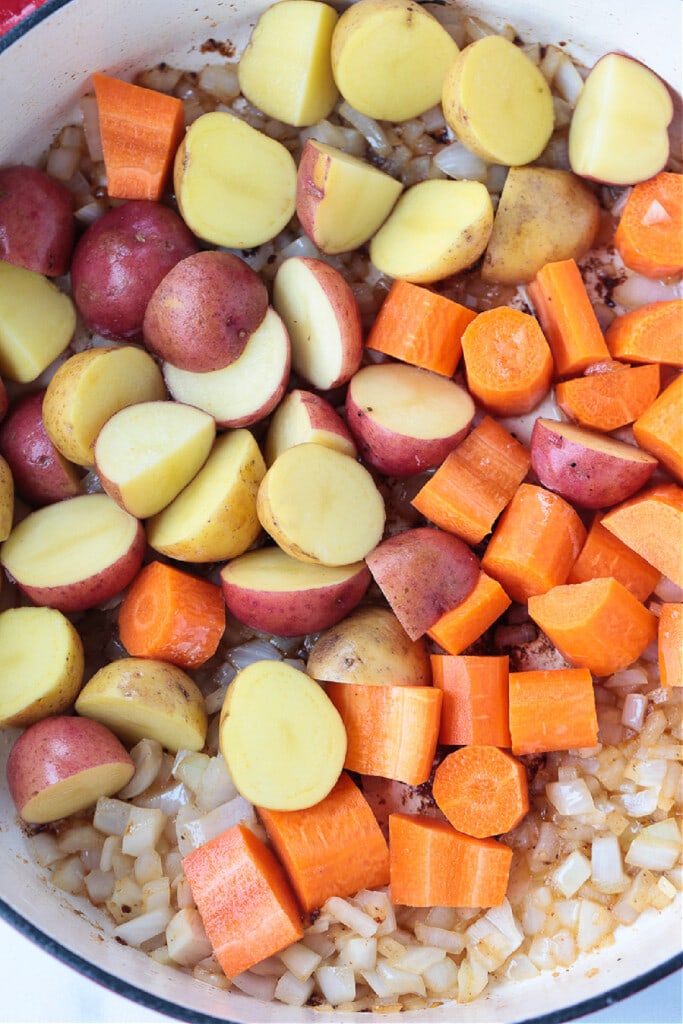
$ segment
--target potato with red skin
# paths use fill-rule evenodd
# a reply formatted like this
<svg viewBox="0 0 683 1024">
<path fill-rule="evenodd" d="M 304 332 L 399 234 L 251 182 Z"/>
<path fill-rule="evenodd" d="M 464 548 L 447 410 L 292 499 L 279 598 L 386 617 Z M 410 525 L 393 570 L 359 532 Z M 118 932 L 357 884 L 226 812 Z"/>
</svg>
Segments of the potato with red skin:
<svg viewBox="0 0 683 1024">
<path fill-rule="evenodd" d="M 197 252 L 197 240 L 176 212 L 160 203 L 135 199 L 108 210 L 87 228 L 75 247 L 71 268 L 72 295 L 83 320 L 90 329 L 106 338 L 136 341 L 141 339 L 144 314 L 152 294 L 165 275 L 181 260 Z"/>
<path fill-rule="evenodd" d="M 42 407 L 45 388 L 18 398 L 12 405 L 0 428 L 0 451 L 11 468 L 17 493 L 31 506 L 40 506 L 76 496 L 82 489 L 82 475 L 80 470 L 57 450 L 46 432 L 42 417 Z"/>
<path fill-rule="evenodd" d="M 13 264 L 49 277 L 59 277 L 68 271 L 76 236 L 72 196 L 67 187 L 40 169 L 26 165 L 16 165 L 0 169 L 0 259 Z"/>
<path fill-rule="evenodd" d="M 222 369 L 236 361 L 242 354 L 250 337 L 264 320 L 268 307 L 268 294 L 266 286 L 246 262 L 232 253 L 206 250 L 181 260 L 160 282 L 150 298 L 144 317 L 143 332 L 145 344 L 150 352 L 181 370 L 204 373 Z"/>
</svg>

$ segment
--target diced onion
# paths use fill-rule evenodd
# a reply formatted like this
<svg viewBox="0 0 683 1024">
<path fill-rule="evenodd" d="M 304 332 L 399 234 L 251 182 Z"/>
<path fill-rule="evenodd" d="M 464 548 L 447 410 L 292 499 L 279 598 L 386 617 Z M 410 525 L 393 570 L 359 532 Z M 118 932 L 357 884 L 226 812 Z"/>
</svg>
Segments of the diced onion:
<svg viewBox="0 0 683 1024">
<path fill-rule="evenodd" d="M 433 163 L 448 177 L 456 179 L 471 179 L 486 182 L 489 165 L 460 142 L 456 141 L 438 152 L 433 158 Z"/>
</svg>

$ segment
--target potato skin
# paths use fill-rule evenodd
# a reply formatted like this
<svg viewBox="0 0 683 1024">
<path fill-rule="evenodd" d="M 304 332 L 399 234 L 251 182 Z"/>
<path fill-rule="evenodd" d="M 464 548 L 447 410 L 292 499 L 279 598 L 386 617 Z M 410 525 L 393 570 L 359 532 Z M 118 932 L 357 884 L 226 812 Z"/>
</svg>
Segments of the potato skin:
<svg viewBox="0 0 683 1024">
<path fill-rule="evenodd" d="M 75 248 L 71 268 L 72 293 L 77 307 L 88 327 L 107 338 L 126 340 L 141 340 L 145 309 L 157 285 L 176 263 L 197 251 L 199 247 L 194 236 L 175 212 L 159 203 L 135 199 L 109 210 L 87 228 Z"/>
<path fill-rule="evenodd" d="M 67 272 L 75 241 L 75 223 L 71 193 L 64 185 L 37 168 L 26 165 L 17 165 L 0 169 L 0 259 L 13 264 L 49 277 L 61 276 Z"/>
<path fill-rule="evenodd" d="M 42 408 L 45 388 L 21 397 L 14 402 L 0 428 L 0 451 L 11 468 L 16 490 L 27 503 L 34 506 L 40 506 L 74 496 L 81 492 L 81 472 L 76 466 L 66 460 L 55 447 L 48 435 L 42 419 Z"/>
</svg>

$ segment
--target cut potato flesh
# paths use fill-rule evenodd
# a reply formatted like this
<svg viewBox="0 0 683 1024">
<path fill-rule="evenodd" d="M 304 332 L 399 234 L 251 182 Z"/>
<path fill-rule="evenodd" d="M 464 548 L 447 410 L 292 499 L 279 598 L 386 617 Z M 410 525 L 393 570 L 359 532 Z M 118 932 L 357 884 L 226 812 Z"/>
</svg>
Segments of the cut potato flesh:
<svg viewBox="0 0 683 1024">
<path fill-rule="evenodd" d="M 265 135 L 233 115 L 219 111 L 200 116 L 189 128 L 176 156 L 174 171 L 175 190 L 183 219 L 197 236 L 211 243 L 228 248 L 246 249 L 257 246 L 275 237 L 288 223 L 295 211 L 297 169 L 291 154 L 281 143 Z"/>
<path fill-rule="evenodd" d="M 134 771 L 133 763 L 116 762 L 95 765 L 55 783 L 47 790 L 39 793 L 25 804 L 22 810 L 22 816 L 28 823 L 39 824 L 54 821 L 86 809 L 94 804 L 99 797 L 112 795 L 128 783 Z"/>
<path fill-rule="evenodd" d="M 334 586 L 347 580 L 363 569 L 364 565 L 363 561 L 341 566 L 327 566 L 291 558 L 278 547 L 269 547 L 246 553 L 231 561 L 221 572 L 223 580 L 255 592 L 291 593 Z"/>
<path fill-rule="evenodd" d="M 35 380 L 69 344 L 76 328 L 76 314 L 75 307 L 70 297 L 60 291 L 55 284 L 40 274 L 0 260 L 0 374 L 11 381 L 28 382 Z"/>
<path fill-rule="evenodd" d="M 331 791 L 343 768 L 347 743 L 345 730 L 340 716 L 320 685 L 303 672 L 281 662 L 260 661 L 240 671 L 228 688 L 220 720 L 220 748 L 237 789 L 250 803 L 272 810 L 294 810 L 312 806 L 319 802 Z"/>
<path fill-rule="evenodd" d="M 345 423 L 332 405 L 316 393 L 295 389 L 288 393 L 280 403 L 271 420 L 265 443 L 265 452 L 266 462 L 269 467 L 283 451 L 297 444 L 309 442 L 317 443 L 334 449 L 353 458 L 357 456 L 356 446 Z"/>
<path fill-rule="evenodd" d="M 262 525 L 284 551 L 299 560 L 333 566 L 348 565 L 364 558 L 381 539 L 385 520 L 385 512 L 383 500 L 370 474 L 360 463 L 332 449 L 313 443 L 307 443 L 288 449 L 282 453 L 268 471 L 259 489 L 257 503 L 258 515 Z"/>
</svg>

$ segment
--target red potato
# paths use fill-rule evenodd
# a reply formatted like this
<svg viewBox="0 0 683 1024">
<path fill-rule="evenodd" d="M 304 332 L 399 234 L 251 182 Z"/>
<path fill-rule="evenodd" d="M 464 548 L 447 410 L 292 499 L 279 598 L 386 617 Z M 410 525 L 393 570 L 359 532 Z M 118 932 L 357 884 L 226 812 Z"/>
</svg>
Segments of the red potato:
<svg viewBox="0 0 683 1024">
<path fill-rule="evenodd" d="M 366 562 L 375 580 L 410 639 L 417 640 L 444 614 L 459 605 L 473 590 L 479 578 L 480 568 L 478 560 L 466 543 L 453 535 L 437 529 L 419 527 L 394 536 L 380 543 L 366 558 Z"/>
<path fill-rule="evenodd" d="M 538 417 L 533 427 L 530 447 L 532 468 L 543 485 L 578 507 L 593 509 L 610 507 L 628 498 L 645 485 L 658 465 L 657 459 L 635 446 L 572 424 Z"/>
<path fill-rule="evenodd" d="M 161 281 L 151 296 L 144 317 L 143 331 L 145 344 L 152 353 L 182 370 L 203 373 L 223 369 L 241 356 L 251 336 L 262 323 L 268 309 L 268 293 L 265 285 L 249 265 L 232 253 L 209 250 L 196 253 L 177 263 Z"/>
<path fill-rule="evenodd" d="M 68 271 L 75 240 L 76 223 L 73 214 L 72 195 L 64 185 L 37 168 L 25 165 L 17 165 L 0 169 L 0 259 L 13 264 L 49 277 L 61 276 Z"/>
<path fill-rule="evenodd" d="M 323 445 L 355 458 L 357 454 L 356 445 L 344 421 L 328 401 L 315 393 L 300 389 L 294 389 L 283 399 L 273 416 L 267 433 L 264 450 L 266 463 L 269 467 L 283 451 L 297 444 L 311 442 Z"/>
<path fill-rule="evenodd" d="M 70 462 L 57 450 L 46 432 L 42 417 L 42 407 L 45 388 L 18 398 L 12 405 L 0 428 L 0 451 L 11 468 L 17 493 L 30 505 L 40 506 L 75 496 L 82 491 L 82 475 L 80 469 Z"/>
<path fill-rule="evenodd" d="M 277 547 L 268 547 L 246 553 L 228 563 L 221 571 L 221 584 L 227 607 L 237 619 L 254 629 L 280 636 L 299 636 L 320 631 L 338 623 L 361 601 L 371 581 L 370 573 L 363 561 L 344 566 L 332 567 L 303 562 L 291 557 Z"/>
<path fill-rule="evenodd" d="M 10 793 L 20 816 L 30 824 L 45 824 L 87 809 L 103 796 L 110 796 L 126 785 L 134 773 L 134 763 L 119 739 L 106 727 L 90 719 L 65 715 L 45 718 L 26 729 L 11 748 L 7 763 L 7 776 Z"/>
<path fill-rule="evenodd" d="M 407 477 L 439 465 L 468 432 L 475 413 L 474 403 L 468 392 L 450 379 L 435 373 L 405 364 L 384 363 L 367 366 L 358 371 L 351 380 L 346 394 L 346 417 L 349 428 L 356 440 L 361 457 L 374 468 L 390 476 Z"/>
<path fill-rule="evenodd" d="M 292 347 L 292 366 L 302 379 L 321 391 L 327 391 L 346 383 L 360 366 L 363 352 L 363 337 L 360 311 L 354 293 L 340 272 L 322 260 L 305 257 L 292 257 L 283 261 L 276 274 L 273 285 L 273 305 L 283 320 L 290 336 Z"/>
<path fill-rule="evenodd" d="M 124 203 L 107 211 L 86 230 L 76 245 L 71 266 L 72 295 L 81 316 L 90 329 L 107 338 L 126 340 L 141 340 L 145 309 L 158 284 L 177 262 L 196 252 L 198 247 L 195 237 L 176 213 L 160 203 L 137 200 Z"/>
<path fill-rule="evenodd" d="M 34 604 L 52 607 L 66 613 L 80 611 L 97 606 L 123 590 L 139 571 L 146 548 L 145 532 L 141 523 L 122 509 L 106 494 L 86 494 L 46 506 L 31 513 L 14 528 L 0 550 L 0 561 L 9 575 Z"/>
</svg>

